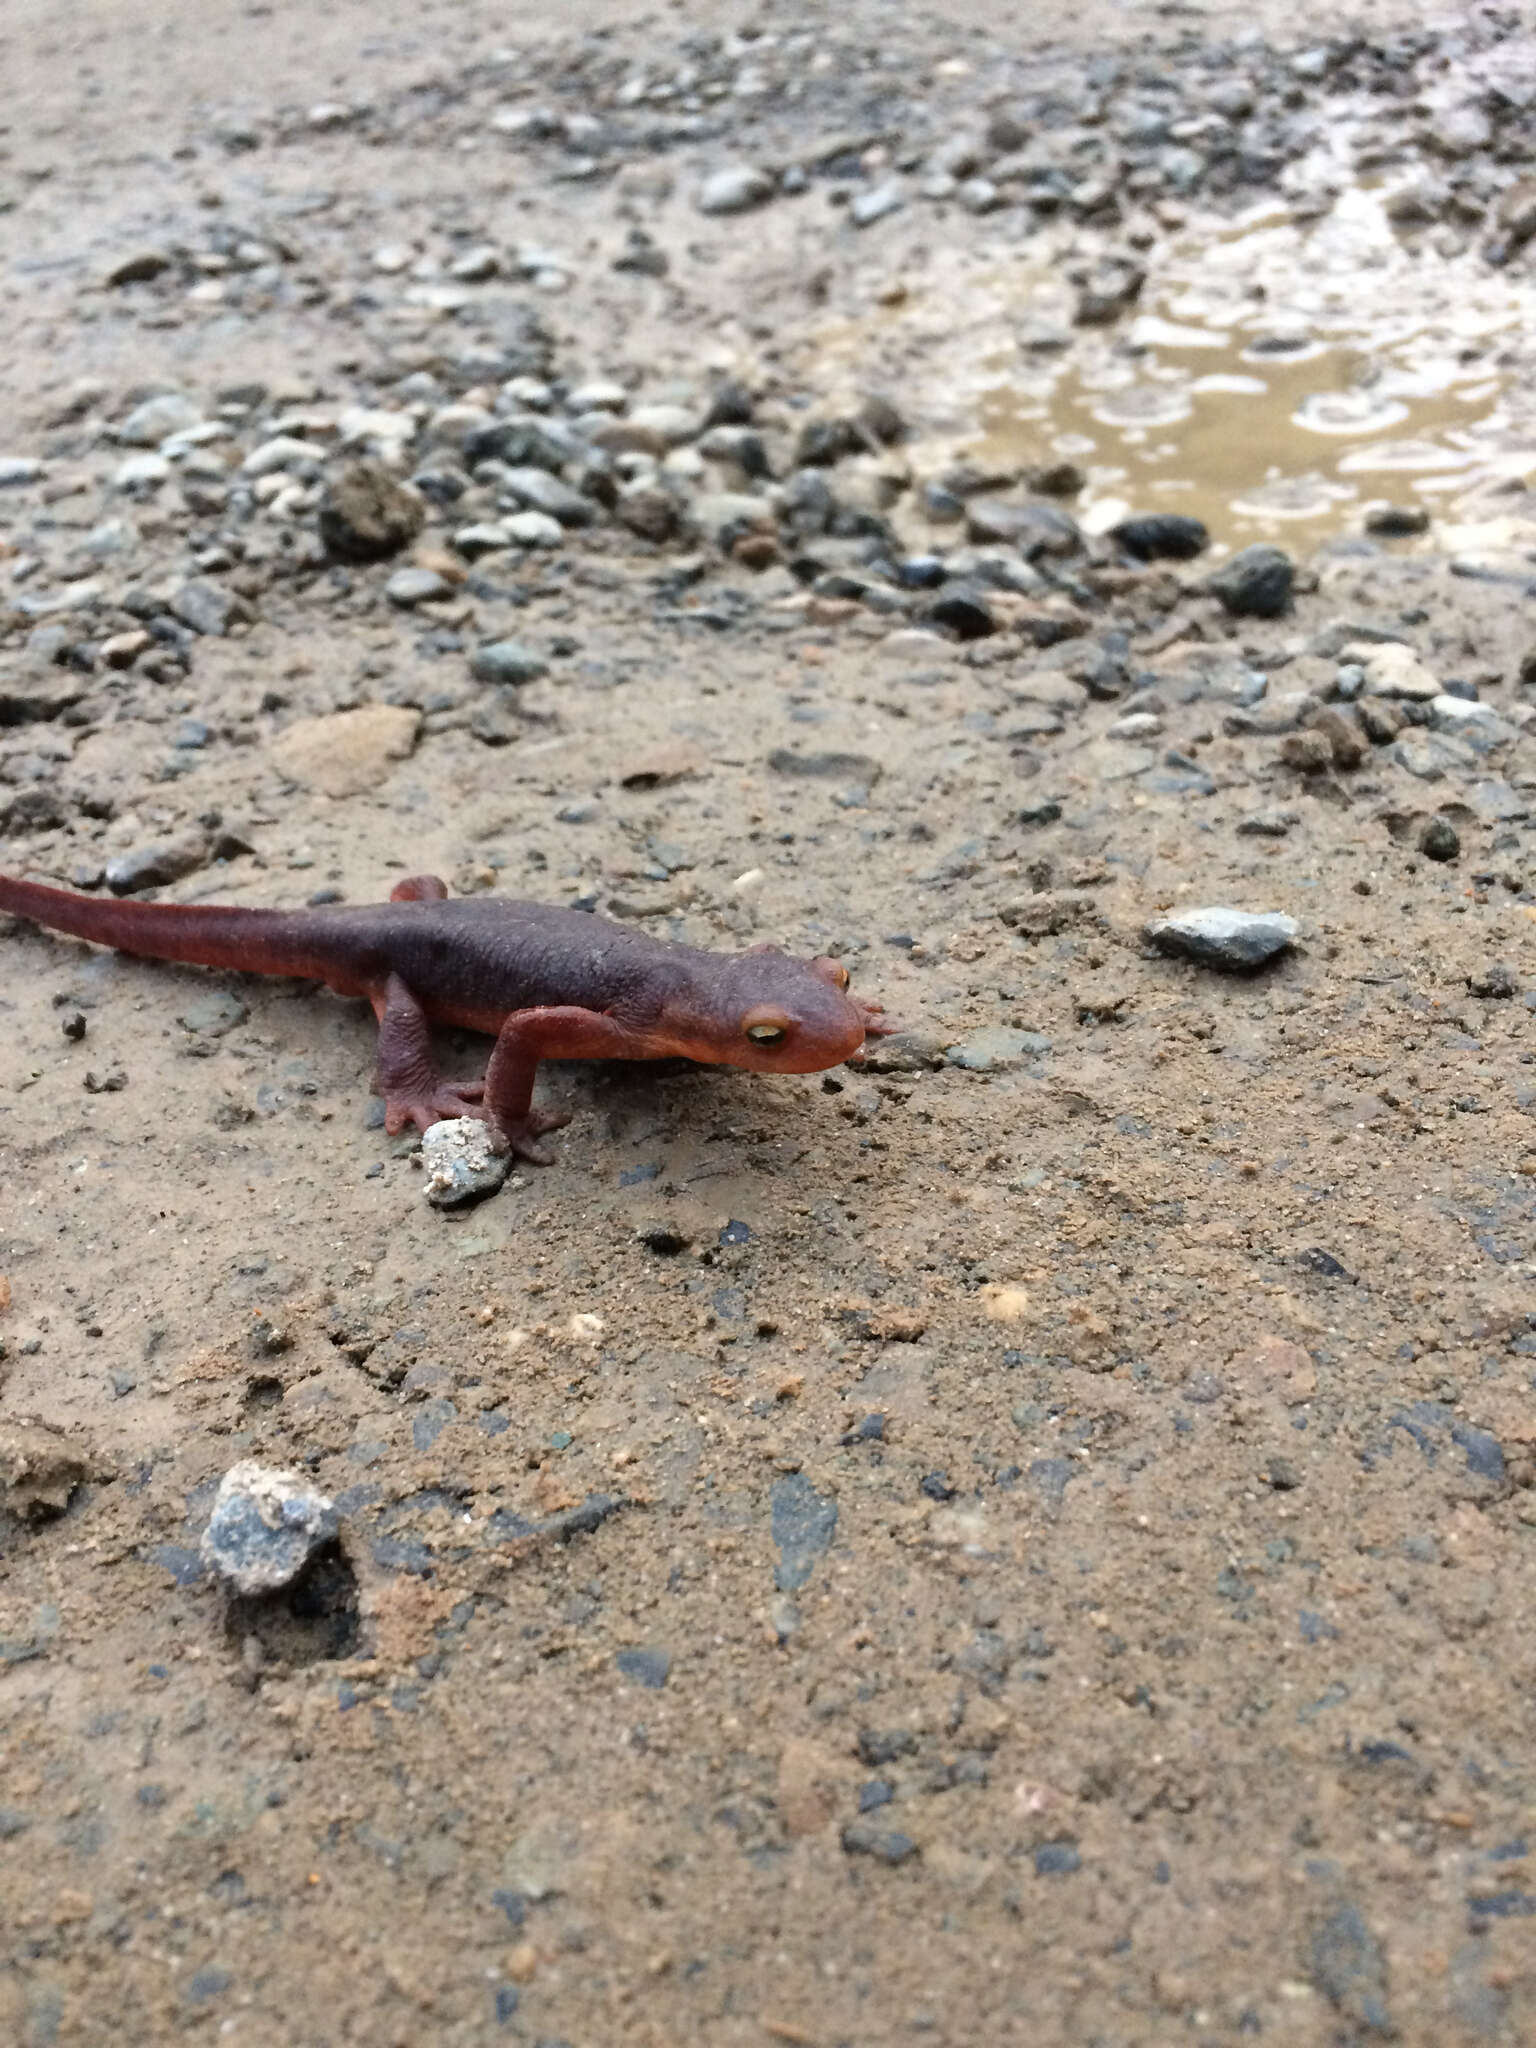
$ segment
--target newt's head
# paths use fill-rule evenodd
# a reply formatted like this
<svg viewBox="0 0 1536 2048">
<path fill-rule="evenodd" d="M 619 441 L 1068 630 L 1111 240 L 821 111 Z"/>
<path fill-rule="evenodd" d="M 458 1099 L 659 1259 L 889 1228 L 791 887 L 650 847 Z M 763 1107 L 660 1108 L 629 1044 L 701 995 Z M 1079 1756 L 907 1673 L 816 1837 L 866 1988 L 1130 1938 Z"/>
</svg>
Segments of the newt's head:
<svg viewBox="0 0 1536 2048">
<path fill-rule="evenodd" d="M 712 975 L 706 997 L 689 1003 L 687 1020 L 676 1019 L 689 1058 L 759 1071 L 808 1074 L 835 1066 L 858 1054 L 866 1037 L 889 1031 L 877 1006 L 863 1004 L 850 995 L 848 970 L 831 958 L 797 959 L 767 945 L 721 964 L 718 976 Z"/>
</svg>

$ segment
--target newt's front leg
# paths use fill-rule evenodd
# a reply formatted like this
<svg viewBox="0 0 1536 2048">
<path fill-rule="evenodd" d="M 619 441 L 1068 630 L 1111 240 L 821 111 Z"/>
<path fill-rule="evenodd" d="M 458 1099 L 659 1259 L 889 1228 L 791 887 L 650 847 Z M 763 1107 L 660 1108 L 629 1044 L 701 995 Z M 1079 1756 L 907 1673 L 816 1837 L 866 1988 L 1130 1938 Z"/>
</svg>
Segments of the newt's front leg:
<svg viewBox="0 0 1536 2048">
<path fill-rule="evenodd" d="M 557 1006 L 514 1012 L 504 1021 L 486 1072 L 483 1113 L 498 1147 L 538 1165 L 554 1164 L 554 1155 L 536 1142 L 544 1134 L 569 1122 L 569 1116 L 531 1108 L 531 1100 L 538 1064 L 544 1058 L 589 1059 L 632 1059 L 643 1050 L 632 1033 L 608 1015 L 572 1006 Z"/>
<path fill-rule="evenodd" d="M 481 1117 L 482 1085 L 451 1082 L 440 1075 L 433 1057 L 428 1022 L 414 994 L 400 976 L 393 974 L 371 998 L 379 1024 L 378 1083 L 386 1102 L 385 1127 L 394 1136 L 411 1124 L 423 1132 L 437 1121 L 464 1116 Z"/>
</svg>

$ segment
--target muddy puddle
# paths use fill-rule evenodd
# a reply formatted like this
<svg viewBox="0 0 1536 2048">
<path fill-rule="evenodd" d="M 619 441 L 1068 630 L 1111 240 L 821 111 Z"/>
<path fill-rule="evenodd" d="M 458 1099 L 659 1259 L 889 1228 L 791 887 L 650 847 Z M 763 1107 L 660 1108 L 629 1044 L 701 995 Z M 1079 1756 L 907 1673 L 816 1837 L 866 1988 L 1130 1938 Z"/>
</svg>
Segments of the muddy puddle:
<svg viewBox="0 0 1536 2048">
<path fill-rule="evenodd" d="M 914 467 L 962 454 L 984 466 L 1019 470 L 1068 459 L 1088 478 L 1075 509 L 1089 531 L 1103 530 L 1131 511 L 1171 510 L 1204 519 L 1219 547 L 1276 535 L 1303 551 L 1339 533 L 1359 532 L 1367 507 L 1384 503 L 1446 517 L 1536 471 L 1536 380 L 1527 339 L 1536 329 L 1536 290 L 1488 266 L 1474 250 L 1441 254 L 1428 232 L 1406 233 L 1391 220 L 1391 189 L 1344 191 L 1324 218 L 1303 222 L 1276 205 L 1229 224 L 1192 226 L 1150 257 L 1137 303 L 1109 326 L 1075 326 L 1072 264 L 1035 243 L 1014 261 L 984 260 L 926 284 L 864 322 L 821 330 L 814 346 L 850 370 L 921 357 L 928 412 Z"/>
</svg>

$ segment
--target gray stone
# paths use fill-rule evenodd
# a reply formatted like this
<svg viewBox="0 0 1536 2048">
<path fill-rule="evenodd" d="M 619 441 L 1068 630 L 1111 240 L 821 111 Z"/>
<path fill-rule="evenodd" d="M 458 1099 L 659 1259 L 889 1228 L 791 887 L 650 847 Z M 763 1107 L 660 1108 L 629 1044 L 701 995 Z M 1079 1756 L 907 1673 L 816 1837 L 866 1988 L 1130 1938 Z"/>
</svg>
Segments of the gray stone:
<svg viewBox="0 0 1536 2048">
<path fill-rule="evenodd" d="M 564 543 L 565 530 L 560 521 L 546 512 L 530 509 L 509 515 L 502 523 L 507 538 L 520 547 L 556 548 Z"/>
<path fill-rule="evenodd" d="M 768 766 L 778 773 L 797 778 L 835 779 L 859 783 L 867 787 L 879 779 L 882 772 L 881 764 L 871 757 L 853 752 L 833 751 L 804 753 L 781 747 L 771 751 L 767 758 Z"/>
<path fill-rule="evenodd" d="M 1391 2038 L 1396 2031 L 1387 2006 L 1387 1973 L 1385 1953 L 1357 1906 L 1346 1900 L 1334 1907 L 1315 1929 L 1310 1942 L 1310 1969 L 1314 1984 L 1349 2022 L 1379 2036 Z"/>
<path fill-rule="evenodd" d="M 204 417 L 200 408 L 180 393 L 168 392 L 147 399 L 135 407 L 115 430 L 117 439 L 126 445 L 141 448 L 154 448 L 169 437 L 199 425 Z"/>
<path fill-rule="evenodd" d="M 1418 848 L 1427 858 L 1444 864 L 1460 858 L 1461 846 L 1459 834 L 1450 820 L 1441 815 L 1428 820 L 1419 835 Z"/>
<path fill-rule="evenodd" d="M 170 599 L 170 609 L 173 615 L 198 634 L 213 637 L 224 637 L 235 622 L 249 621 L 252 615 L 249 603 L 211 581 L 194 580 L 183 585 Z"/>
<path fill-rule="evenodd" d="M 482 522 L 462 528 L 454 533 L 452 543 L 456 552 L 469 560 L 475 560 L 487 554 L 504 550 L 509 546 L 510 538 L 505 526 L 499 522 Z"/>
<path fill-rule="evenodd" d="M 0 489 L 27 486 L 42 479 L 46 473 L 46 467 L 42 462 L 29 457 L 0 455 Z"/>
<path fill-rule="evenodd" d="M 913 1838 L 900 1831 L 881 1828 L 866 1819 L 847 1823 L 842 1829 L 840 1839 L 845 1854 L 867 1856 L 876 1861 L 895 1867 L 912 1860 L 920 1854 L 919 1845 Z"/>
<path fill-rule="evenodd" d="M 818 1493 L 804 1474 L 796 1473 L 777 1481 L 771 1491 L 771 1518 L 773 1542 L 780 1558 L 774 1573 L 775 1588 L 782 1593 L 796 1592 L 809 1581 L 816 1564 L 830 1546 L 837 1527 L 838 1511 L 835 1501 Z"/>
<path fill-rule="evenodd" d="M 515 640 L 502 640 L 479 647 L 471 660 L 471 674 L 477 681 L 506 686 L 521 686 L 540 679 L 548 673 L 548 663 L 529 647 Z"/>
<path fill-rule="evenodd" d="M 318 521 L 321 540 L 331 554 L 348 560 L 371 561 L 392 555 L 414 540 L 424 525 L 426 508 L 422 497 L 404 485 L 381 464 L 363 461 L 351 464 L 329 482 L 319 508 Z"/>
<path fill-rule="evenodd" d="M 385 583 L 385 594 L 391 603 L 402 609 L 409 609 L 426 602 L 440 601 L 452 595 L 455 586 L 434 569 L 413 566 L 397 570 Z"/>
<path fill-rule="evenodd" d="M 1394 505 L 1390 503 L 1377 503 L 1366 508 L 1364 526 L 1366 533 L 1383 538 L 1413 537 L 1428 532 L 1430 517 L 1427 508 Z"/>
<path fill-rule="evenodd" d="M 1220 971 L 1251 974 L 1292 945 L 1299 929 L 1296 920 L 1280 912 L 1250 913 L 1222 906 L 1210 906 L 1151 921 L 1144 930 L 1148 941 L 1161 952 L 1187 957 Z"/>
<path fill-rule="evenodd" d="M 1374 696 L 1422 702 L 1428 702 L 1442 694 L 1440 681 L 1422 664 L 1411 647 L 1395 642 L 1371 643 L 1356 641 L 1345 645 L 1341 651 L 1344 664 L 1363 669 L 1367 691 Z"/>
<path fill-rule="evenodd" d="M 1131 516 L 1110 529 L 1107 537 L 1137 559 L 1148 562 L 1161 559 L 1190 560 L 1200 553 L 1209 545 L 1209 531 L 1203 522 L 1191 516 L 1165 513 Z"/>
<path fill-rule="evenodd" d="M 108 887 L 117 895 L 131 895 L 152 887 L 164 886 L 195 872 L 205 864 L 209 851 L 208 842 L 200 835 L 190 835 L 177 840 L 146 846 L 116 857 L 107 863 L 105 876 Z"/>
<path fill-rule="evenodd" d="M 148 496 L 169 480 L 172 473 L 171 465 L 166 458 L 156 453 L 146 453 L 126 458 L 114 471 L 111 482 L 113 490 L 132 496 Z"/>
<path fill-rule="evenodd" d="M 470 1206 L 497 1192 L 506 1181 L 513 1162 L 511 1153 L 492 1150 L 492 1137 L 486 1123 L 465 1117 L 446 1119 L 430 1126 L 421 1139 L 422 1164 L 425 1170 L 423 1197 L 440 1210 Z"/>
<path fill-rule="evenodd" d="M 221 1479 L 211 1518 L 200 1542 L 201 1559 L 238 1594 L 247 1597 L 266 1595 L 293 1583 L 316 1550 L 337 1535 L 338 1517 L 333 1501 L 313 1490 L 300 1474 L 245 1461 L 229 1469 Z"/>
<path fill-rule="evenodd" d="M 1080 284 L 1074 310 L 1074 320 L 1077 325 L 1109 325 L 1128 310 L 1139 297 L 1146 278 L 1145 267 L 1131 259 L 1111 256 L 1101 260 Z"/>
<path fill-rule="evenodd" d="M 1408 773 L 1423 781 L 1439 781 L 1449 772 L 1461 773 L 1477 767 L 1478 753 L 1461 739 L 1444 733 L 1404 732 L 1392 748 L 1392 758 Z"/>
<path fill-rule="evenodd" d="M 744 212 L 763 204 L 774 195 L 774 182 L 768 174 L 755 166 L 736 165 L 721 168 L 707 177 L 699 189 L 695 202 L 699 211 L 709 215 L 730 215 Z"/>
<path fill-rule="evenodd" d="M 999 542 L 1017 547 L 1028 558 L 1071 555 L 1081 549 L 1083 539 L 1075 521 L 1056 507 L 985 497 L 969 499 L 965 508 L 969 540 L 980 543 Z"/>
<path fill-rule="evenodd" d="M 498 275 L 503 267 L 500 253 L 493 245 L 483 244 L 474 247 L 455 258 L 449 266 L 448 275 L 459 282 L 484 282 Z"/>
<path fill-rule="evenodd" d="M 857 194 L 849 203 L 848 214 L 854 226 L 861 229 L 872 225 L 903 207 L 907 203 L 904 188 L 898 180 L 890 179 L 875 187 Z"/>
<path fill-rule="evenodd" d="M 963 207 L 971 214 L 980 216 L 995 211 L 1005 203 L 1004 196 L 997 185 L 985 177 L 974 177 L 965 180 L 957 186 L 955 196 Z"/>
<path fill-rule="evenodd" d="M 507 467 L 497 479 L 499 489 L 522 506 L 541 512 L 559 521 L 562 527 L 585 527 L 595 521 L 597 509 L 592 501 L 547 470 L 530 466 Z"/>
<path fill-rule="evenodd" d="M 1209 578 L 1206 586 L 1232 616 L 1278 617 L 1290 606 L 1295 571 L 1293 561 L 1283 550 L 1268 544 L 1257 544 L 1241 550 Z"/>
<path fill-rule="evenodd" d="M 1238 822 L 1235 829 L 1239 836 L 1282 838 L 1299 822 L 1300 814 L 1292 810 L 1280 808 L 1271 808 L 1249 815 Z"/>
<path fill-rule="evenodd" d="M 647 1689 L 659 1690 L 665 1687 L 669 1676 L 672 1662 L 671 1652 L 654 1648 L 632 1648 L 616 1652 L 614 1665 L 622 1676 Z"/>
</svg>

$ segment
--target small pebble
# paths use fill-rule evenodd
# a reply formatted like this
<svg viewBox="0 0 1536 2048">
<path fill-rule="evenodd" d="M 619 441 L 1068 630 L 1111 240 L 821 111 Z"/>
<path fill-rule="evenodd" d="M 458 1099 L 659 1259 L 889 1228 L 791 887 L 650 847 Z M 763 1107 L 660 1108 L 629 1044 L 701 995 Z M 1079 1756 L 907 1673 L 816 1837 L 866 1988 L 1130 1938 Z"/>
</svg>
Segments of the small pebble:
<svg viewBox="0 0 1536 2048">
<path fill-rule="evenodd" d="M 498 1192 L 507 1179 L 513 1163 L 511 1154 L 493 1151 L 490 1131 L 484 1122 L 466 1117 L 446 1119 L 430 1126 L 421 1139 L 421 1155 L 424 1172 L 423 1198 L 440 1210 L 470 1206 Z"/>
<path fill-rule="evenodd" d="M 1180 955 L 1225 972 L 1252 973 L 1293 945 L 1299 928 L 1295 919 L 1278 912 L 1252 913 L 1215 905 L 1150 922 L 1145 928 L 1148 941 L 1161 952 Z"/>
<path fill-rule="evenodd" d="M 200 1542 L 201 1560 L 241 1596 L 260 1596 L 288 1586 L 300 1573 L 316 1549 L 336 1536 L 338 1520 L 334 1503 L 314 1490 L 299 1473 L 243 1462 L 229 1469 L 221 1479 L 209 1523 Z"/>
<path fill-rule="evenodd" d="M 1418 849 L 1429 859 L 1441 863 L 1452 862 L 1459 858 L 1461 851 L 1460 835 L 1449 819 L 1439 816 L 1429 819 L 1418 836 Z"/>
</svg>

